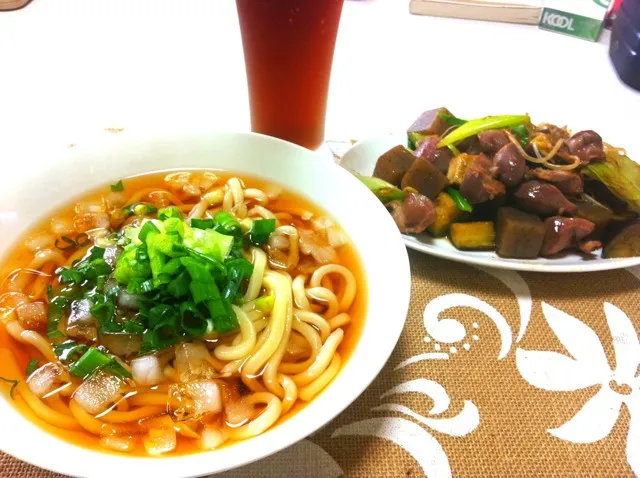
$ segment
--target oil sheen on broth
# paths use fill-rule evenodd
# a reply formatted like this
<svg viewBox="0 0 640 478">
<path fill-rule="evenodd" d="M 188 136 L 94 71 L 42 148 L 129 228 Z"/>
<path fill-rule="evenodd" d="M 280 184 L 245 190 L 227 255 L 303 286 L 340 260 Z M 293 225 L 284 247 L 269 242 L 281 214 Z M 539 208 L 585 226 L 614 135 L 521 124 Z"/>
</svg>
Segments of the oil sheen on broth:
<svg viewBox="0 0 640 478">
<path fill-rule="evenodd" d="M 360 335 L 366 310 L 366 293 L 360 261 L 350 241 L 330 216 L 304 199 L 264 180 L 216 171 L 159 172 L 128 178 L 80 198 L 31 229 L 5 258 L 0 289 L 0 385 L 0 392 L 30 420 L 63 439 L 87 447 L 126 454 L 163 456 L 215 449 L 263 432 L 287 419 L 321 392 L 345 364 Z"/>
</svg>

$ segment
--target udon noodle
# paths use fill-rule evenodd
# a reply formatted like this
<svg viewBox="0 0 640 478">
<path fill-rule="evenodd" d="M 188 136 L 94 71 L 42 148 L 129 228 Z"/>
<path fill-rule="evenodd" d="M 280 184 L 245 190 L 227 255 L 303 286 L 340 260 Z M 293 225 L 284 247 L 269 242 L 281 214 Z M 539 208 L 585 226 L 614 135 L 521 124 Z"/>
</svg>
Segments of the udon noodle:
<svg viewBox="0 0 640 478">
<path fill-rule="evenodd" d="M 0 290 L 0 388 L 32 419 L 65 438 L 112 451 L 149 455 L 180 453 L 196 449 L 211 450 L 231 442 L 260 435 L 319 394 L 334 379 L 355 343 L 364 312 L 364 293 L 357 256 L 345 234 L 333 220 L 312 205 L 270 183 L 211 172 L 187 171 L 140 176 L 119 182 L 58 212 L 49 222 L 32 230 L 10 254 L 2 272 Z"/>
</svg>

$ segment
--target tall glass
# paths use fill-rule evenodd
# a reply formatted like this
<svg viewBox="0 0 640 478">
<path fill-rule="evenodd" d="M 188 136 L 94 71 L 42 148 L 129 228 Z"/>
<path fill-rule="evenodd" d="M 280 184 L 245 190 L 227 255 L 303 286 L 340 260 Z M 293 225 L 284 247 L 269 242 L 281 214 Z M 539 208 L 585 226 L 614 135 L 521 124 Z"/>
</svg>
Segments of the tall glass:
<svg viewBox="0 0 640 478">
<path fill-rule="evenodd" d="M 287 140 L 311 149 L 316 149 L 323 143 L 328 89 L 337 31 L 344 0 L 236 0 L 241 30 L 249 90 L 252 131 L 261 133 Z"/>
</svg>

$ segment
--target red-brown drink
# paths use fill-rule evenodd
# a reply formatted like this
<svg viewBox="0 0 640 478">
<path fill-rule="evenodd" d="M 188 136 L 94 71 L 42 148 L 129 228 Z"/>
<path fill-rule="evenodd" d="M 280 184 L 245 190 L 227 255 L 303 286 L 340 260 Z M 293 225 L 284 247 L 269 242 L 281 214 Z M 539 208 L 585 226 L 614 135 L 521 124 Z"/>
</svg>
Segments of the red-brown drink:
<svg viewBox="0 0 640 478">
<path fill-rule="evenodd" d="M 242 36 L 249 91 L 252 131 L 281 138 L 312 149 L 319 147 L 323 141 L 328 88 L 338 25 L 344 0 L 236 0 Z"/>
</svg>

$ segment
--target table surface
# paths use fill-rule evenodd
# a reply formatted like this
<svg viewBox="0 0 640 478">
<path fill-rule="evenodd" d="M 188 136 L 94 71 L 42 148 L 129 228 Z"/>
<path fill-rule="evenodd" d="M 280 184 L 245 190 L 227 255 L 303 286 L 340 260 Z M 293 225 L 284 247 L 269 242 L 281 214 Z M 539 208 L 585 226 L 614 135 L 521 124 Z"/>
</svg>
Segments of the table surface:
<svg viewBox="0 0 640 478">
<path fill-rule="evenodd" d="M 49 152 L 114 127 L 143 130 L 199 128 L 249 130 L 249 118 L 245 73 L 234 2 L 230 0 L 192 0 L 185 2 L 162 0 L 93 0 L 34 0 L 23 10 L 0 13 L 0 165 L 4 174 L 46 162 Z M 608 31 L 597 44 L 539 30 L 535 27 L 413 16 L 408 13 L 408 0 L 346 0 L 336 49 L 327 118 L 327 139 L 361 138 L 403 129 L 423 110 L 444 105 L 462 117 L 529 112 L 535 121 L 570 125 L 573 129 L 592 128 L 601 133 L 609 143 L 625 147 L 632 156 L 640 157 L 639 123 L 633 114 L 640 110 L 640 94 L 620 83 L 608 57 Z M 602 311 L 603 296 L 593 303 L 593 315 L 580 317 L 580 304 L 566 304 L 580 320 L 593 320 L 592 328 L 608 335 Z M 387 385 L 401 383 L 397 376 L 375 385 L 359 404 L 375 404 Z M 621 474 L 630 473 L 620 445 L 616 458 Z M 442 271 L 455 271 L 451 284 L 458 284 L 460 265 L 442 265 Z M 400 347 L 392 360 L 394 366 L 411 355 Z M 629 301 L 620 306 L 634 321 L 638 318 Z M 410 319 L 419 324 L 424 303 L 419 303 Z M 605 283 L 619 282 L 612 272 L 599 278 Z M 624 277 L 629 291 L 638 290 L 630 275 Z M 541 415 L 537 431 L 550 427 Z M 330 450 L 332 438 L 316 438 Z M 580 461 L 584 455 L 566 455 L 567 460 Z M 448 373 L 444 368 L 439 380 L 444 384 Z M 449 285 L 445 292 L 462 292 Z M 539 461 L 532 455 L 527 466 Z M 520 473 L 532 472 L 533 468 L 521 468 Z M 424 343 L 419 336 L 413 347 Z M 536 292 L 537 300 L 547 295 Z"/>
<path fill-rule="evenodd" d="M 0 13 L 0 92 L 0 124 L 2 161 L 24 158 L 30 161 L 44 160 L 38 153 L 110 126 L 152 129 L 209 125 L 213 129 L 249 130 L 248 102 L 241 43 L 233 0 L 175 2 L 166 0 L 108 1 L 56 0 L 34 0 L 24 10 Z M 362 138 L 405 128 L 422 110 L 444 105 L 462 117 L 526 111 L 536 120 L 596 129 L 612 144 L 620 145 L 640 157 L 640 138 L 637 134 L 638 120 L 631 115 L 640 110 L 640 94 L 625 86 L 618 79 L 608 57 L 608 32 L 596 43 L 542 31 L 533 26 L 481 22 L 409 15 L 406 0 L 346 0 L 336 49 L 327 118 L 327 138 Z"/>
</svg>

